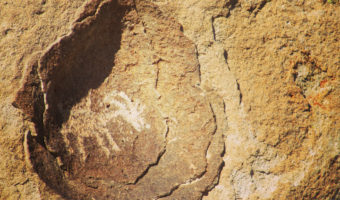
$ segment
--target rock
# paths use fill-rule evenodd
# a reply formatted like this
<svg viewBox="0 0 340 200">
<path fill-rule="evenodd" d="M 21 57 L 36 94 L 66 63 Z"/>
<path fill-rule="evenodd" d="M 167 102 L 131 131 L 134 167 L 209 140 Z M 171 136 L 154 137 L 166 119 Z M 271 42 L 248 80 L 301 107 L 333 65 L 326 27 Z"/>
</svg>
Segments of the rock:
<svg viewBox="0 0 340 200">
<path fill-rule="evenodd" d="M 299 2 L 273 1 L 169 1 L 91 0 L 80 6 L 82 2 L 37 1 L 26 7 L 15 2 L 1 4 L 7 9 L 0 14 L 2 21 L 0 43 L 2 72 L 0 130 L 0 158 L 6 162 L 0 165 L 0 199 L 328 199 L 339 199 L 339 128 L 337 124 L 339 104 L 339 55 L 338 27 L 339 3 L 331 4 L 318 1 Z"/>
</svg>

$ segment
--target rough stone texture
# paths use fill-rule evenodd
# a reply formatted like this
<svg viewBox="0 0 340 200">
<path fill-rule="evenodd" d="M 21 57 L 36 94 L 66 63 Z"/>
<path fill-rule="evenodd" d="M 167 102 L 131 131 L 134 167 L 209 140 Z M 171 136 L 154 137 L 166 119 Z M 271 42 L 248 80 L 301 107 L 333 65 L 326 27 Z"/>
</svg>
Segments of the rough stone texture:
<svg viewBox="0 0 340 200">
<path fill-rule="evenodd" d="M 340 42 L 339 3 L 331 4 L 323 1 L 211 0 L 207 1 L 127 0 L 55 1 L 4 1 L 0 3 L 0 61 L 1 69 L 0 95 L 1 100 L 0 129 L 0 199 L 222 199 L 339 199 L 339 121 L 340 96 L 339 92 Z"/>
</svg>

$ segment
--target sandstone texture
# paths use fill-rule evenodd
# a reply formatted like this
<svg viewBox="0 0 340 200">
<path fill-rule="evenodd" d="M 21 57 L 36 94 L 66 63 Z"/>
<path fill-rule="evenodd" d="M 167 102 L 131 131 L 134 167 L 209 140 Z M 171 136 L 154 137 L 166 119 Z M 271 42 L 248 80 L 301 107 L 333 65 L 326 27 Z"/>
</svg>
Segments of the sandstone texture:
<svg viewBox="0 0 340 200">
<path fill-rule="evenodd" d="M 123 199 L 133 200 L 170 199 L 193 199 L 215 200 L 240 199 L 340 199 L 340 160 L 340 128 L 339 124 L 340 92 L 340 5 L 338 1 L 204 0 L 96 0 L 80 1 L 34 0 L 28 1 L 6 0 L 0 2 L 0 158 L 0 199 L 80 199 Z"/>
</svg>

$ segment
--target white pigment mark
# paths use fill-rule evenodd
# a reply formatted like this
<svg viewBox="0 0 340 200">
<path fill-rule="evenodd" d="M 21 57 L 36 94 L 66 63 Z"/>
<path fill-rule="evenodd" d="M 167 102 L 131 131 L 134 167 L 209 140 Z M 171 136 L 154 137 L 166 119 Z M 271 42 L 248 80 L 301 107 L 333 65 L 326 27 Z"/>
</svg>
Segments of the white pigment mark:
<svg viewBox="0 0 340 200">
<path fill-rule="evenodd" d="M 147 129 L 151 128 L 149 124 L 145 123 L 144 119 L 142 116 L 144 110 L 144 106 L 140 104 L 139 100 L 132 101 L 124 92 L 120 91 L 121 92 L 114 92 L 104 98 L 104 103 L 107 105 L 113 105 L 117 110 L 113 113 L 112 117 L 118 117 L 118 116 L 122 117 L 125 121 L 129 123 L 133 126 L 135 130 L 139 132 L 146 128 Z"/>
</svg>

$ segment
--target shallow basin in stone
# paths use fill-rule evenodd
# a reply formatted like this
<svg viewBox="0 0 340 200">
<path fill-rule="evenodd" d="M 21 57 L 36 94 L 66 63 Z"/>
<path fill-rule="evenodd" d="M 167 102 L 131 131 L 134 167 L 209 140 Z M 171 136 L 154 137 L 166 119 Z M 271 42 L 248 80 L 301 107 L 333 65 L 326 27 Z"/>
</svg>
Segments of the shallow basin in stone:
<svg viewBox="0 0 340 200">
<path fill-rule="evenodd" d="M 198 198 L 215 183 L 222 165 L 223 144 L 219 142 L 221 135 L 217 130 L 216 119 L 211 105 L 201 89 L 196 87 L 199 80 L 199 69 L 194 44 L 183 35 L 180 25 L 164 17 L 160 11 L 152 4 L 142 3 L 107 1 L 99 2 L 93 1 L 86 5 L 84 10 L 74 24 L 70 33 L 57 41 L 29 65 L 28 74 L 23 88 L 19 91 L 16 105 L 24 110 L 31 118 L 35 125 L 37 136 L 26 135 L 29 157 L 34 169 L 49 186 L 64 197 L 70 199 L 146 199 L 166 197 L 179 190 L 178 195 L 183 197 L 180 191 L 191 190 Z M 164 51 L 165 46 L 169 47 L 171 51 Z"/>
</svg>

